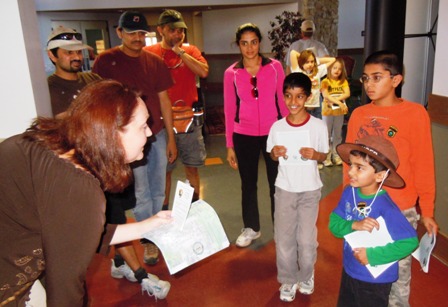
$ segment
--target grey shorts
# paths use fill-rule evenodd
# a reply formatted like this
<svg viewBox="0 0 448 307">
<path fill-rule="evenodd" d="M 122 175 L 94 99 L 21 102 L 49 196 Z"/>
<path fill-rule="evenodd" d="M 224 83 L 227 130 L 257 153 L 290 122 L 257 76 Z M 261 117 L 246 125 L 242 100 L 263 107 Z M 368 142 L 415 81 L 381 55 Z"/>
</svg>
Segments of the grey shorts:
<svg viewBox="0 0 448 307">
<path fill-rule="evenodd" d="M 194 167 L 198 167 L 203 166 L 205 161 L 206 155 L 204 140 L 202 133 L 202 125 L 198 126 L 195 126 L 193 132 L 184 134 L 175 134 L 176 143 L 178 151 L 178 156 L 177 160 L 173 163 L 167 163 L 167 171 L 169 172 L 173 171 L 176 166 L 176 161 L 180 160 L 185 166 Z"/>
</svg>

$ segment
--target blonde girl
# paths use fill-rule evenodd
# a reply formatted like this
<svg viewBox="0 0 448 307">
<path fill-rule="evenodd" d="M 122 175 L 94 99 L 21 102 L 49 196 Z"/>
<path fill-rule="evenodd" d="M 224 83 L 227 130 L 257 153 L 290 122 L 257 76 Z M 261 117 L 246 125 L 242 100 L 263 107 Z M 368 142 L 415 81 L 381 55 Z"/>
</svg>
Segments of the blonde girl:
<svg viewBox="0 0 448 307">
<path fill-rule="evenodd" d="M 342 142 L 342 128 L 344 120 L 344 116 L 349 111 L 344 99 L 350 98 L 350 91 L 344 61 L 339 58 L 329 66 L 329 72 L 326 78 L 322 82 L 321 89 L 322 95 L 324 99 L 322 107 L 322 120 L 326 123 L 328 131 L 329 141 L 332 140 L 332 144 L 330 144 L 330 150 L 325 161 L 323 163 L 324 166 L 341 165 L 342 161 L 336 151 L 336 147 Z"/>
<path fill-rule="evenodd" d="M 316 117 L 321 118 L 321 109 L 320 96 L 321 80 L 327 73 L 327 68 L 335 61 L 335 57 L 325 57 L 319 58 L 319 66 L 315 55 L 312 50 L 307 49 L 301 52 L 299 52 L 292 50 L 290 54 L 291 68 L 291 72 L 301 72 L 307 75 L 310 79 L 312 83 L 312 94 L 306 105 L 310 114 Z"/>
</svg>

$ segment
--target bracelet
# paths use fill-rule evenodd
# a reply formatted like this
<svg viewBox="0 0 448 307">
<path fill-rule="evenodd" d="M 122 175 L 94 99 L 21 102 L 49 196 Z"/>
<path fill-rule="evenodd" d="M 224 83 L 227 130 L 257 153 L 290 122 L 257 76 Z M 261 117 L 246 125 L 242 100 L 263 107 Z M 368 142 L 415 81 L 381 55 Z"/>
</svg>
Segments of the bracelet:
<svg viewBox="0 0 448 307">
<path fill-rule="evenodd" d="M 179 57 L 183 55 L 185 52 L 185 50 L 181 49 L 180 50 L 178 54 L 177 54 Z"/>
</svg>

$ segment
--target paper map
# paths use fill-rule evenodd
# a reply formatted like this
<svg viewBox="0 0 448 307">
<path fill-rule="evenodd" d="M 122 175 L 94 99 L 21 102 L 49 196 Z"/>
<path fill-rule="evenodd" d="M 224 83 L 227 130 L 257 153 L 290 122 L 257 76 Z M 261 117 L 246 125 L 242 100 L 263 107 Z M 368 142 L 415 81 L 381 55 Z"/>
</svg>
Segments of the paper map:
<svg viewBox="0 0 448 307">
<path fill-rule="evenodd" d="M 225 233 L 219 218 L 215 211 L 209 204 L 202 200 L 198 200 L 192 204 L 182 229 L 175 223 L 166 224 L 156 229 L 144 234 L 143 237 L 155 243 L 162 253 L 170 273 L 173 274 L 199 261 L 224 249 L 229 246 L 229 241 Z"/>
</svg>

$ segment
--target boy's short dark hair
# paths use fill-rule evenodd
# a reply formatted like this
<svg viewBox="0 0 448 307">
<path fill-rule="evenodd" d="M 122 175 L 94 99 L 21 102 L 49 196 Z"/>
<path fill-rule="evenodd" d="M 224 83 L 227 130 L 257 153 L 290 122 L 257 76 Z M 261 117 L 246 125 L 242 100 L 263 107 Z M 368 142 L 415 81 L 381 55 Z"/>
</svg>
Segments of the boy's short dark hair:
<svg viewBox="0 0 448 307">
<path fill-rule="evenodd" d="M 283 88 L 283 93 L 286 93 L 286 90 L 294 88 L 302 88 L 306 95 L 309 96 L 311 95 L 311 88 L 312 86 L 311 81 L 309 77 L 302 73 L 291 73 L 284 79 Z"/>
<path fill-rule="evenodd" d="M 350 150 L 350 155 L 352 155 L 356 157 L 360 157 L 361 158 L 374 168 L 376 174 L 377 173 L 382 171 L 386 171 L 388 168 L 383 164 L 379 161 L 373 158 L 366 153 L 358 150 L 352 150 L 351 152 Z"/>
<path fill-rule="evenodd" d="M 386 50 L 381 50 L 383 51 L 378 51 L 373 53 L 369 55 L 365 61 L 364 65 L 371 64 L 378 64 L 382 65 L 385 70 L 389 71 L 391 75 L 403 75 L 403 63 L 396 54 L 390 51 Z"/>
</svg>

